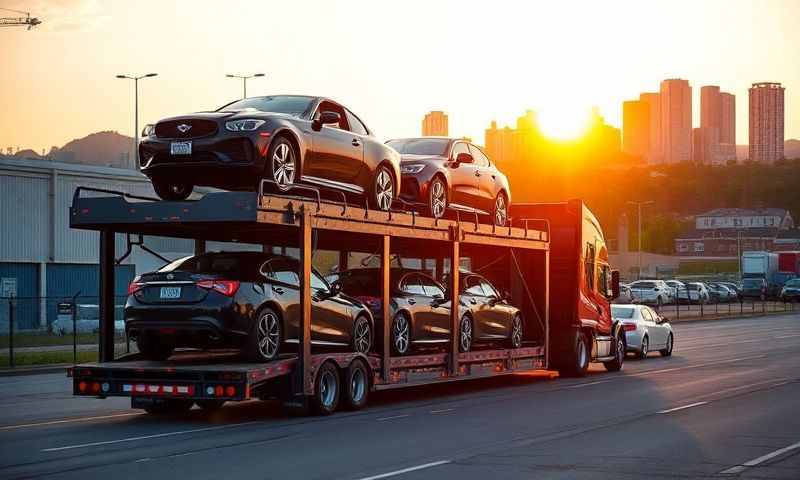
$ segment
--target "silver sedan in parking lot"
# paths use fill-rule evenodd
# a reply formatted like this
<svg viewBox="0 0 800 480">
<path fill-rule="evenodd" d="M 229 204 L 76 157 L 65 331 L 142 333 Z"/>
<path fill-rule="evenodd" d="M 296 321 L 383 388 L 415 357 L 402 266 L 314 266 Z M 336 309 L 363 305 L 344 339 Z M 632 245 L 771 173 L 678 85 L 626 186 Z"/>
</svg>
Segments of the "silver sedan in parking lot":
<svg viewBox="0 0 800 480">
<path fill-rule="evenodd" d="M 645 305 L 612 305 L 612 318 L 621 322 L 626 336 L 626 351 L 635 353 L 641 358 L 646 358 L 649 352 L 656 350 L 663 356 L 671 356 L 674 344 L 674 334 L 667 318 L 661 316 L 651 308 Z"/>
</svg>

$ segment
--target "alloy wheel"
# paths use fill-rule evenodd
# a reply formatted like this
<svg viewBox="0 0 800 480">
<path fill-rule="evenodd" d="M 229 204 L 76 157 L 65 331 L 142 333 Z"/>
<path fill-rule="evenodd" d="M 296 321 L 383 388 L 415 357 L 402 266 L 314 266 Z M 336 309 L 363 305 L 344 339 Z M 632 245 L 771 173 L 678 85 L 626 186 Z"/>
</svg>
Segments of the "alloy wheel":
<svg viewBox="0 0 800 480">
<path fill-rule="evenodd" d="M 362 401 L 366 392 L 367 386 L 367 381 L 365 373 L 363 369 L 360 368 L 355 370 L 351 378 L 351 382 L 350 389 L 352 398 L 350 399 L 356 404 Z"/>
<path fill-rule="evenodd" d="M 357 353 L 367 353 L 371 346 L 371 330 L 369 322 L 365 317 L 359 317 L 356 322 L 354 333 L 354 346 Z"/>
<path fill-rule="evenodd" d="M 264 359 L 273 359 L 277 354 L 279 346 L 280 334 L 280 324 L 278 319 L 274 313 L 270 312 L 266 312 L 259 318 L 258 329 L 258 344 L 259 352 Z"/>
<path fill-rule="evenodd" d="M 464 316 L 461 321 L 460 336 L 460 344 L 462 352 L 467 352 L 471 349 L 472 337 L 472 324 L 470 318 L 466 316 Z"/>
<path fill-rule="evenodd" d="M 280 189 L 288 189 L 294 182 L 296 165 L 293 152 L 289 145 L 285 143 L 281 143 L 276 148 L 273 154 L 272 160 L 273 178 Z"/>
<path fill-rule="evenodd" d="M 495 203 L 495 213 L 494 215 L 495 225 L 500 226 L 505 226 L 507 222 L 507 207 L 505 198 L 502 193 L 497 196 Z"/>
<path fill-rule="evenodd" d="M 331 371 L 324 371 L 320 379 L 320 401 L 324 407 L 329 408 L 334 404 L 338 391 L 338 382 L 335 377 L 335 373 Z"/>
<path fill-rule="evenodd" d="M 395 319 L 393 329 L 393 341 L 396 352 L 400 354 L 404 354 L 408 351 L 410 340 L 410 327 L 408 321 L 404 315 L 398 315 Z"/>
<path fill-rule="evenodd" d="M 434 218 L 442 218 L 446 209 L 446 193 L 444 184 L 440 178 L 436 178 L 431 185 L 430 202 L 430 209 L 431 213 Z"/>
<path fill-rule="evenodd" d="M 380 167 L 377 174 L 375 182 L 375 201 L 377 206 L 380 210 L 387 211 L 391 208 L 393 197 L 393 190 L 394 188 L 391 175 L 385 167 Z"/>
<path fill-rule="evenodd" d="M 644 337 L 642 341 L 641 352 L 641 357 L 644 358 L 648 356 L 649 342 L 648 337 Z"/>
<path fill-rule="evenodd" d="M 512 343 L 513 348 L 519 348 L 522 344 L 522 322 L 520 316 L 515 316 L 513 320 L 512 329 L 512 338 L 511 336 Z"/>
</svg>

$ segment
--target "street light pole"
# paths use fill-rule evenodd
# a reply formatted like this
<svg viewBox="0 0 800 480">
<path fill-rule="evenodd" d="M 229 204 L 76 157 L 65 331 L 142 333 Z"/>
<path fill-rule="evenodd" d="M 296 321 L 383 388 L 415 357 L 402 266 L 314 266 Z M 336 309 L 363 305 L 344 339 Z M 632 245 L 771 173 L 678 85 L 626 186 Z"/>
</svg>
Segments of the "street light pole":
<svg viewBox="0 0 800 480">
<path fill-rule="evenodd" d="M 135 99 L 135 116 L 134 139 L 133 169 L 138 169 L 139 162 L 138 159 L 138 144 L 139 140 L 138 117 L 138 81 L 141 79 L 157 76 L 157 73 L 151 73 L 139 76 L 117 75 L 116 78 L 121 79 L 128 79 L 134 81 Z"/>
<path fill-rule="evenodd" d="M 638 206 L 638 265 L 637 280 L 641 279 L 642 257 L 642 206 L 656 203 L 653 201 L 629 201 L 626 203 Z"/>
<path fill-rule="evenodd" d="M 242 75 L 226 74 L 226 77 L 231 78 L 238 78 L 243 80 L 243 98 L 247 98 L 246 84 L 248 79 L 253 78 L 259 77 L 263 77 L 266 75 L 263 73 L 258 73 L 250 75 Z"/>
</svg>

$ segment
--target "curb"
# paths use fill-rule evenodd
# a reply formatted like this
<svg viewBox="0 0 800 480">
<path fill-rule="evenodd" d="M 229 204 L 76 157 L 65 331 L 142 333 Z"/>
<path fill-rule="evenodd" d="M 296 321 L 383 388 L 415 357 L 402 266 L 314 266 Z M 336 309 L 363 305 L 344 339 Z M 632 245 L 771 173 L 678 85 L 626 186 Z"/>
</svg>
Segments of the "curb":
<svg viewBox="0 0 800 480">
<path fill-rule="evenodd" d="M 52 364 L 54 365 L 29 366 L 10 368 L 0 368 L 0 377 L 30 375 L 43 374 L 64 373 L 66 377 L 66 369 L 73 366 L 73 364 Z"/>
<path fill-rule="evenodd" d="M 679 319 L 669 318 L 669 324 L 698 323 L 712 321 L 733 320 L 749 318 L 783 314 L 786 315 L 794 313 L 800 315 L 800 311 L 793 312 L 789 311 L 759 312 L 734 315 L 715 316 L 695 317 L 685 319 Z"/>
</svg>

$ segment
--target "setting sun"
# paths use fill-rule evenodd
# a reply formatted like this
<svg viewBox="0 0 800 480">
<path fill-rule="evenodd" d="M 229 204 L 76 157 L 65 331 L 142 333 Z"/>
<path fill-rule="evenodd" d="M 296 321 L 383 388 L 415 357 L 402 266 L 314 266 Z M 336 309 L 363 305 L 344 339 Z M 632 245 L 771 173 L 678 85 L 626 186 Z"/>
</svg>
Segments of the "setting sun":
<svg viewBox="0 0 800 480">
<path fill-rule="evenodd" d="M 539 124 L 543 134 L 552 139 L 565 141 L 570 140 L 574 140 L 582 136 L 587 130 L 589 126 L 589 120 L 588 109 L 578 108 L 551 107 L 542 109 L 538 113 Z"/>
</svg>

